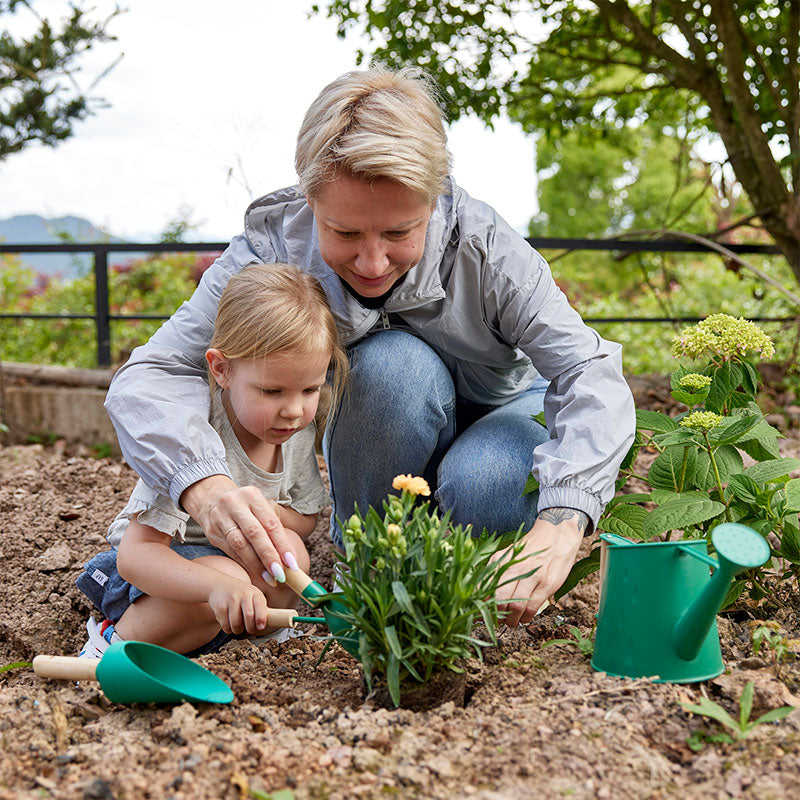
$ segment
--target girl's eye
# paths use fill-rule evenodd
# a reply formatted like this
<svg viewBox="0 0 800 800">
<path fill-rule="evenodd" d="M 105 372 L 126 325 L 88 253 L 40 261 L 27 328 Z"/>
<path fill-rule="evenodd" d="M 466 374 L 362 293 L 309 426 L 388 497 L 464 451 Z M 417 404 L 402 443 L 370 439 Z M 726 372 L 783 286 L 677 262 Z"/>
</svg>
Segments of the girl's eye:
<svg viewBox="0 0 800 800">
<path fill-rule="evenodd" d="M 306 394 L 312 395 L 317 393 L 320 391 L 320 387 L 310 387 L 304 390 Z"/>
<path fill-rule="evenodd" d="M 392 238 L 402 238 L 408 235 L 408 231 L 390 231 L 386 234 Z"/>
<path fill-rule="evenodd" d="M 261 391 L 262 394 L 270 396 L 275 396 L 280 394 L 280 390 L 274 389 L 262 388 Z"/>
<path fill-rule="evenodd" d="M 346 239 L 350 239 L 356 236 L 356 232 L 350 231 L 335 231 L 335 233 L 339 238 Z"/>
</svg>

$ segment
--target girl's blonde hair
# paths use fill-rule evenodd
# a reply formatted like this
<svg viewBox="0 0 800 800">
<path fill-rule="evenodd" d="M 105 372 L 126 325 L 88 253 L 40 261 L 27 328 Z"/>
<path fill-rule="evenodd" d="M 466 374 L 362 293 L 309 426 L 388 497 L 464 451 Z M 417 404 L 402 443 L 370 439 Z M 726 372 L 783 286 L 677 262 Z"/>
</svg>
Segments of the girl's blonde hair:
<svg viewBox="0 0 800 800">
<path fill-rule="evenodd" d="M 367 70 L 348 72 L 324 88 L 309 108 L 298 134 L 295 162 L 300 188 L 309 197 L 316 197 L 324 184 L 342 174 L 373 180 L 387 179 L 405 186 L 431 205 L 445 190 L 451 163 L 442 113 L 437 101 L 438 88 L 431 77 L 420 68 L 410 67 L 394 71 L 378 65 Z"/>
<path fill-rule="evenodd" d="M 302 357 L 320 353 L 331 353 L 329 369 L 332 374 L 332 409 L 341 397 L 349 370 L 348 359 L 339 341 L 337 329 L 323 289 L 315 278 L 288 264 L 252 264 L 230 278 L 220 298 L 213 335 L 209 347 L 220 350 L 228 360 L 255 359 L 291 354 Z M 213 390 L 217 384 L 209 371 L 209 381 Z"/>
</svg>

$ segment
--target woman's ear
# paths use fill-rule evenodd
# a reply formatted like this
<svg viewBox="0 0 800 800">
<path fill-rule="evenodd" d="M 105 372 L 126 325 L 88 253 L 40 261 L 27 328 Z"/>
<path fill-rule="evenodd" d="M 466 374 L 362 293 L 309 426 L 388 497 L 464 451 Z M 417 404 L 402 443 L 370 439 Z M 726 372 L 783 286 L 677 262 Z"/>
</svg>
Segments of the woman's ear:
<svg viewBox="0 0 800 800">
<path fill-rule="evenodd" d="M 226 389 L 228 381 L 230 368 L 230 362 L 224 354 L 219 350 L 214 347 L 206 351 L 205 357 L 212 376 L 217 385 Z"/>
</svg>

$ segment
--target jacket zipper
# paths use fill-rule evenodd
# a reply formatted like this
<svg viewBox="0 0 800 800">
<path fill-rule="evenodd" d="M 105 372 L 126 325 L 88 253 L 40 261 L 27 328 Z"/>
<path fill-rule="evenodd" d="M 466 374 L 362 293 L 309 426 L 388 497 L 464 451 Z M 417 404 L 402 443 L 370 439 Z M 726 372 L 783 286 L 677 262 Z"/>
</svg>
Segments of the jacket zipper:
<svg viewBox="0 0 800 800">
<path fill-rule="evenodd" d="M 385 311 L 385 310 L 380 310 L 380 319 L 384 330 L 390 330 L 390 325 L 388 316 Z"/>
</svg>

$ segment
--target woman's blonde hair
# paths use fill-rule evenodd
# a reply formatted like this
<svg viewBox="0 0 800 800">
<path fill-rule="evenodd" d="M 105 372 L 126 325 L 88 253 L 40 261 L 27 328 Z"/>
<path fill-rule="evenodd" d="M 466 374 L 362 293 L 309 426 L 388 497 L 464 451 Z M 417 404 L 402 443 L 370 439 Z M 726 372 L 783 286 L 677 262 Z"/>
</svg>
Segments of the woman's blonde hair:
<svg viewBox="0 0 800 800">
<path fill-rule="evenodd" d="M 342 174 L 373 180 L 387 179 L 407 187 L 430 204 L 445 191 L 451 164 L 442 112 L 437 102 L 438 89 L 432 78 L 420 68 L 410 67 L 394 71 L 378 65 L 367 70 L 347 72 L 324 88 L 309 108 L 298 134 L 295 162 L 300 188 L 309 198 L 317 196 L 324 184 Z"/>
<path fill-rule="evenodd" d="M 230 278 L 220 298 L 213 335 L 209 347 L 220 350 L 228 360 L 257 359 L 290 354 L 302 357 L 320 353 L 331 353 L 329 369 L 332 374 L 332 409 L 341 397 L 349 370 L 348 359 L 339 341 L 337 329 L 323 289 L 316 279 L 290 264 L 252 264 Z M 217 385 L 209 371 L 209 381 L 213 389 Z"/>
</svg>

